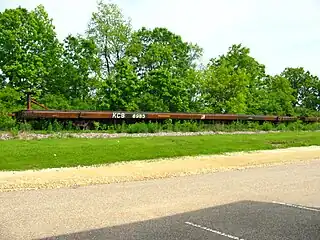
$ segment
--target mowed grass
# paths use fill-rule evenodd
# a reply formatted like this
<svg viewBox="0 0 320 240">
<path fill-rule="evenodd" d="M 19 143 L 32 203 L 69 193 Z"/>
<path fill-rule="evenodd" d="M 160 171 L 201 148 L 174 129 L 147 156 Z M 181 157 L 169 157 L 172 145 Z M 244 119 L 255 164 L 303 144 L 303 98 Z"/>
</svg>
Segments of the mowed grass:
<svg viewBox="0 0 320 240">
<path fill-rule="evenodd" d="M 181 137 L 159 137 L 137 138 L 99 139 L 77 139 L 73 138 L 65 139 L 21 140 L 16 140 L 0 141 L 0 170 L 18 170 L 50 168 L 63 167 L 84 166 L 117 162 L 171 157 L 213 154 L 217 154 L 229 152 L 259 150 L 291 147 L 317 145 L 320 145 L 320 132 L 287 132 L 283 133 L 228 135 L 195 136 Z"/>
</svg>

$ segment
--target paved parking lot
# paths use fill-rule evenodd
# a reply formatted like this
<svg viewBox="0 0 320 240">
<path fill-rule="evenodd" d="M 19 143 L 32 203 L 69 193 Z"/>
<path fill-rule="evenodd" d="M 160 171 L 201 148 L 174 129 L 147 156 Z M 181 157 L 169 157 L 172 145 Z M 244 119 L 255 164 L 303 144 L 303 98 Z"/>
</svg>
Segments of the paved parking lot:
<svg viewBox="0 0 320 240">
<path fill-rule="evenodd" d="M 320 209 L 296 205 L 274 202 L 270 203 L 250 201 L 243 201 L 201 210 L 158 219 L 91 231 L 76 233 L 68 235 L 59 236 L 49 239 L 100 239 L 126 239 L 143 240 L 152 239 L 157 240 L 190 239 L 209 239 L 222 240 L 233 239 L 238 240 L 242 239 L 255 240 L 259 239 L 278 240 L 308 239 L 313 240 L 320 239 Z"/>
<path fill-rule="evenodd" d="M 320 160 L 315 160 L 305 163 L 298 163 L 287 165 L 257 168 L 192 176 L 136 182 L 61 189 L 29 191 L 8 192 L 0 193 L 0 240 L 56 239 L 61 240 L 91 240 L 113 239 L 154 240 L 225 239 L 277 239 L 286 240 L 305 239 L 320 240 L 320 172 Z"/>
</svg>

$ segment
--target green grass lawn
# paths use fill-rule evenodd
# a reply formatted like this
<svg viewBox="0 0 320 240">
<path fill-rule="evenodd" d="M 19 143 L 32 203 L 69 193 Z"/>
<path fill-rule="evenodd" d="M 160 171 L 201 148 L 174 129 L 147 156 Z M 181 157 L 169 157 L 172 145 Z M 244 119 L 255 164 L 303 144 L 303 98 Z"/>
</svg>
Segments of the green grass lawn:
<svg viewBox="0 0 320 240">
<path fill-rule="evenodd" d="M 20 140 L 16 140 L 0 141 L 0 170 L 18 170 L 78 166 L 109 163 L 124 161 L 151 159 L 169 157 L 215 154 L 228 152 L 283 148 L 301 146 L 320 145 L 320 132 L 286 132 L 282 133 L 274 133 L 249 135 L 245 134 L 241 135 L 219 135 L 199 136 L 177 137 L 159 137 L 137 138 L 99 139 L 76 139 L 72 138 L 66 139 Z"/>
</svg>

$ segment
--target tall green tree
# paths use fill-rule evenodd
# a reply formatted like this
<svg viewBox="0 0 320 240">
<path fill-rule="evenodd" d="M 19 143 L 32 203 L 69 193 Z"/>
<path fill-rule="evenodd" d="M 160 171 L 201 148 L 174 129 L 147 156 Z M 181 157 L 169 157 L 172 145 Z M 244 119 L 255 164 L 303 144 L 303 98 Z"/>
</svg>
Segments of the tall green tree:
<svg viewBox="0 0 320 240">
<path fill-rule="evenodd" d="M 141 81 L 141 87 L 140 96 L 138 99 L 138 103 L 139 109 L 146 111 L 183 112 L 187 112 L 194 109 L 194 105 L 192 93 L 193 93 L 194 86 L 192 82 L 196 80 L 190 69 L 190 73 L 185 75 L 185 78 L 179 78 L 175 76 L 167 69 L 163 68 L 159 68 L 151 71 Z"/>
<path fill-rule="evenodd" d="M 106 3 L 102 0 L 98 0 L 97 11 L 92 14 L 87 31 L 86 31 L 89 37 L 93 38 L 99 50 L 99 55 L 102 61 L 102 68 L 104 77 L 111 73 L 116 63 L 125 56 L 125 50 L 130 40 L 132 29 L 131 23 L 130 19 L 125 19 L 124 15 L 118 5 L 111 3 Z"/>
<path fill-rule="evenodd" d="M 184 42 L 180 36 L 175 34 L 164 28 L 156 28 L 152 30 L 142 28 L 132 34 L 132 40 L 127 49 L 126 54 L 129 58 L 132 65 L 133 65 L 138 77 L 139 85 L 143 87 L 140 93 L 139 104 L 139 108 L 143 110 L 156 111 L 189 111 L 191 106 L 193 97 L 191 94 L 196 92 L 195 63 L 202 54 L 202 49 L 194 44 Z"/>
<path fill-rule="evenodd" d="M 289 81 L 285 78 L 278 75 L 274 76 L 269 76 L 266 78 L 264 87 L 261 89 L 260 94 L 255 100 L 256 100 L 258 108 L 256 109 L 260 114 L 269 115 L 284 115 L 291 116 L 295 114 L 293 106 L 293 103 L 295 99 L 292 95 L 294 90 L 291 86 Z"/>
<path fill-rule="evenodd" d="M 14 111 L 20 110 L 24 107 L 21 103 L 21 99 L 23 96 L 21 93 L 10 87 L 7 87 L 0 89 L 0 113 L 6 113 Z"/>
<path fill-rule="evenodd" d="M 128 58 L 123 58 L 116 63 L 111 76 L 110 74 L 99 93 L 99 104 L 100 108 L 113 110 L 132 111 L 138 110 L 137 100 L 140 96 L 139 93 L 141 90 L 137 76 L 133 66 L 129 62 Z"/>
<path fill-rule="evenodd" d="M 263 93 L 262 89 L 265 84 L 264 82 L 266 79 L 265 66 L 257 61 L 254 57 L 250 56 L 250 49 L 239 44 L 234 44 L 228 49 L 227 53 L 222 55 L 217 58 L 211 59 L 211 65 L 216 67 L 223 65 L 228 68 L 229 74 L 231 74 L 239 72 L 246 76 L 246 87 L 247 91 L 246 96 L 241 99 L 246 99 L 244 105 L 246 105 L 246 113 L 253 114 L 259 114 L 260 103 L 255 100 Z"/>
<path fill-rule="evenodd" d="M 135 67 L 141 79 L 150 72 L 156 69 L 168 69 L 174 76 L 183 77 L 189 69 L 195 67 L 195 62 L 202 54 L 202 50 L 198 45 L 186 42 L 183 41 L 181 36 L 175 34 L 165 28 L 154 28 L 152 31 L 144 27 L 134 33 L 130 44 L 127 49 L 126 53 L 131 59 L 132 63 Z"/>
<path fill-rule="evenodd" d="M 60 64 L 59 60 L 62 48 L 57 38 L 52 21 L 49 17 L 43 6 L 41 4 L 32 11 L 20 7 L 13 9 L 7 9 L 0 14 L 0 68 L 2 71 L 2 78 L 7 80 L 6 84 L 20 91 L 48 91 L 48 86 L 52 86 L 58 74 Z"/>
<path fill-rule="evenodd" d="M 61 80 L 59 83 L 59 93 L 62 93 L 68 99 L 79 99 L 84 101 L 91 97 L 93 92 L 97 90 L 100 73 L 100 60 L 98 54 L 98 49 L 93 40 L 85 38 L 81 36 L 75 36 L 69 35 L 64 41 L 64 48 L 62 60 L 62 66 L 63 72 L 61 75 Z"/>
<path fill-rule="evenodd" d="M 312 114 L 312 112 L 320 111 L 320 81 L 318 77 L 313 75 L 308 71 L 306 71 L 302 67 L 298 68 L 286 68 L 280 75 L 284 77 L 289 81 L 291 86 L 294 90 L 292 94 L 295 99 L 293 105 L 297 110 L 299 114 Z"/>
<path fill-rule="evenodd" d="M 227 59 L 219 59 L 219 64 L 215 64 L 216 61 L 208 65 L 203 74 L 201 90 L 201 97 L 203 101 L 203 107 L 204 111 L 208 112 L 221 113 L 246 113 L 247 107 L 248 85 L 250 80 L 245 70 L 240 68 L 234 69 L 229 63 Z"/>
</svg>

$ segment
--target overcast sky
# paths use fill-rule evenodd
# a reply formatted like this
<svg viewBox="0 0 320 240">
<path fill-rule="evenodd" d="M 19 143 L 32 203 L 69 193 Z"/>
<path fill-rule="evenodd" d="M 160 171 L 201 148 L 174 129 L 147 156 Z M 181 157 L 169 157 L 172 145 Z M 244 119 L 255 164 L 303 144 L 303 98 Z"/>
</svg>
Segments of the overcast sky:
<svg viewBox="0 0 320 240">
<path fill-rule="evenodd" d="M 232 44 L 241 43 L 251 49 L 251 55 L 266 66 L 269 74 L 279 73 L 286 67 L 295 67 L 302 66 L 320 77 L 320 0 L 315 0 L 114 0 L 122 9 L 125 15 L 131 17 L 133 25 L 135 29 L 145 26 L 151 28 L 158 26 L 165 27 L 183 37 L 185 41 L 189 41 L 197 43 L 204 48 L 204 55 L 203 62 L 207 63 L 208 59 L 225 53 Z M 43 4 L 50 16 L 54 21 L 59 38 L 63 39 L 68 33 L 83 33 L 86 28 L 92 12 L 96 10 L 96 0 L 0 0 L 0 12 L 7 8 L 13 8 L 20 5 L 29 9 L 34 9 L 38 4 Z"/>
</svg>

